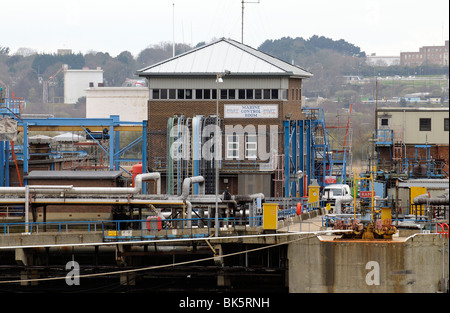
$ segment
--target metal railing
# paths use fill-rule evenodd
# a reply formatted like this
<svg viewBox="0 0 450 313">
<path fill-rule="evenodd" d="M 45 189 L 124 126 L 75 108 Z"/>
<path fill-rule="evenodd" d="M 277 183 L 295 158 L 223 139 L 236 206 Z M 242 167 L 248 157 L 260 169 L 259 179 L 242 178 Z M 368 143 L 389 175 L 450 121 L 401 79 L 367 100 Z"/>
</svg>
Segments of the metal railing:
<svg viewBox="0 0 450 313">
<path fill-rule="evenodd" d="M 57 222 L 14 222 L 0 223 L 0 235 L 7 235 L 21 233 L 23 234 L 26 226 L 28 225 L 29 230 L 27 234 L 38 234 L 44 232 L 56 232 L 59 234 L 63 233 L 67 233 L 77 231 L 81 231 L 90 233 L 93 232 L 99 232 L 105 230 L 105 225 L 111 223 L 111 221 L 61 221 Z"/>
<path fill-rule="evenodd" d="M 215 227 L 215 217 L 210 218 L 172 219 L 166 219 L 162 218 L 158 221 L 160 226 L 155 228 L 150 220 L 116 220 L 82 221 L 62 221 L 40 222 L 6 222 L 0 223 L 0 235 L 6 236 L 16 234 L 25 234 L 30 235 L 44 233 L 68 234 L 78 232 L 101 233 L 105 241 L 118 240 L 141 240 L 159 238 L 159 239 L 182 238 L 192 238 L 205 236 L 209 236 Z M 233 231 L 259 227 L 263 225 L 263 215 L 259 214 L 254 216 L 238 217 L 222 217 L 218 218 L 220 231 Z M 285 206 L 278 209 L 278 220 L 284 220 L 298 215 L 297 206 Z M 321 202 L 302 204 L 302 213 L 309 212 L 321 206 Z M 26 226 L 28 226 L 28 232 L 25 232 Z"/>
<path fill-rule="evenodd" d="M 391 129 L 377 129 L 376 134 L 376 144 L 379 145 L 392 145 L 393 143 L 393 130 Z"/>
</svg>

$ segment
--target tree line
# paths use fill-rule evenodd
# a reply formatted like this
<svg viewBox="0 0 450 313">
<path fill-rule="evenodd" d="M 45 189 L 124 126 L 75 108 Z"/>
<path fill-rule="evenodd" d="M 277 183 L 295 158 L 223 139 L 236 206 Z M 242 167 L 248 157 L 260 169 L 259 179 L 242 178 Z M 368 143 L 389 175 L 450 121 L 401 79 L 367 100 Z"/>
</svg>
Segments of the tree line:
<svg viewBox="0 0 450 313">
<path fill-rule="evenodd" d="M 93 69 L 100 67 L 104 70 L 104 86 L 122 86 L 128 78 L 137 78 L 133 75 L 137 70 L 172 57 L 172 44 L 167 42 L 149 46 L 135 56 L 126 50 L 114 57 L 107 52 L 90 51 L 84 54 L 80 53 L 58 54 L 38 53 L 28 48 L 22 48 L 12 55 L 8 47 L 0 45 L 0 85 L 6 86 L 18 96 L 25 98 L 28 102 L 37 103 L 42 102 L 43 82 L 56 74 L 63 64 L 67 64 L 71 69 L 79 69 L 86 67 Z M 342 92 L 343 76 L 348 75 L 355 75 L 367 77 L 375 76 L 414 75 L 448 75 L 449 69 L 445 67 L 426 65 L 418 67 L 389 66 L 383 67 L 376 67 L 366 64 L 366 53 L 356 46 L 342 39 L 337 40 L 315 35 L 307 39 L 285 37 L 275 40 L 267 40 L 258 47 L 259 50 L 290 63 L 293 63 L 313 73 L 313 77 L 305 81 L 304 95 L 310 97 L 316 96 L 327 97 L 334 97 L 337 93 Z M 58 75 L 54 79 L 50 96 L 63 97 L 63 75 Z M 206 43 L 201 42 L 194 46 L 184 44 L 176 44 L 176 54 L 182 53 Z"/>
</svg>

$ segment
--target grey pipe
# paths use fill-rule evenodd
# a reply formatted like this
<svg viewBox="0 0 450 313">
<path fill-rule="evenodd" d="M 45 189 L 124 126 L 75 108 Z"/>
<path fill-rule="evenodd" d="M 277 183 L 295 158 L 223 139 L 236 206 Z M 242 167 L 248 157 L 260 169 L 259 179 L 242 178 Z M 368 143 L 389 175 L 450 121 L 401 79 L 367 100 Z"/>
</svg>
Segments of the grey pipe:
<svg viewBox="0 0 450 313">
<path fill-rule="evenodd" d="M 431 197 L 430 198 L 428 194 L 423 194 L 418 196 L 413 199 L 413 203 L 423 205 L 421 204 L 441 205 L 448 205 L 450 204 L 449 199 L 449 194 L 446 194 L 442 196 L 435 197 Z"/>
<path fill-rule="evenodd" d="M 42 185 L 27 185 L 31 192 L 46 194 L 54 194 L 63 192 L 67 194 L 138 194 L 142 189 L 142 181 L 155 180 L 157 181 L 157 194 L 161 194 L 161 177 L 160 173 L 155 172 L 151 173 L 138 174 L 135 178 L 135 187 L 84 187 L 62 186 L 54 185 L 56 186 Z M 0 194 L 7 194 L 11 195 L 16 194 L 21 194 L 25 195 L 25 191 L 26 187 L 0 187 Z"/>
<path fill-rule="evenodd" d="M 191 177 L 184 179 L 182 187 L 182 195 L 178 198 L 184 201 L 185 201 L 187 208 L 186 206 L 187 212 L 187 227 L 190 228 L 192 224 L 191 217 L 192 219 L 192 206 L 191 202 L 186 200 L 190 194 L 190 190 L 191 184 L 198 183 L 199 185 L 199 193 L 203 195 L 205 194 L 205 181 L 203 176 L 193 176 L 195 177 Z"/>
<path fill-rule="evenodd" d="M 263 200 L 265 199 L 265 195 L 262 193 L 254 193 L 256 194 L 242 195 L 232 195 L 231 198 L 232 200 L 244 202 L 249 202 L 254 200 L 255 199 L 260 198 Z"/>
<path fill-rule="evenodd" d="M 190 188 L 191 184 L 198 183 L 199 183 L 199 194 L 205 195 L 205 181 L 203 176 L 193 176 L 195 177 L 191 177 L 184 179 L 182 187 L 182 194 L 179 198 L 186 200 L 190 193 Z"/>
<path fill-rule="evenodd" d="M 349 195 L 345 195 L 347 196 L 338 196 L 336 197 L 335 206 L 335 213 L 337 214 L 341 214 L 341 205 L 344 203 L 349 203 L 353 201 L 353 197 Z"/>
<path fill-rule="evenodd" d="M 187 213 L 187 220 L 188 218 L 186 225 L 187 228 L 191 228 L 192 224 L 192 205 L 190 201 L 185 201 L 186 205 Z"/>
</svg>

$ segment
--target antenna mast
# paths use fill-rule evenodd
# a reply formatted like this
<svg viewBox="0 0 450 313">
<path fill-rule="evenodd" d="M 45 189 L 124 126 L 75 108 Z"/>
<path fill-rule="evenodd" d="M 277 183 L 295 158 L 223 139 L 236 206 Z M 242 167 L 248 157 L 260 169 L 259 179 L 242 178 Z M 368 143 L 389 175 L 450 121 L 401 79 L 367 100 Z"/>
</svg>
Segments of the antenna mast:
<svg viewBox="0 0 450 313">
<path fill-rule="evenodd" d="M 243 0 L 241 1 L 242 5 L 242 19 L 241 36 L 241 43 L 244 43 L 244 11 L 245 3 L 249 3 L 258 4 L 260 3 L 260 0 L 258 0 L 256 3 L 255 1 L 251 2 Z"/>
<path fill-rule="evenodd" d="M 173 52 L 173 57 L 175 57 L 175 15 L 174 11 L 175 9 L 175 5 L 173 2 L 173 50 L 172 48 Z"/>
</svg>

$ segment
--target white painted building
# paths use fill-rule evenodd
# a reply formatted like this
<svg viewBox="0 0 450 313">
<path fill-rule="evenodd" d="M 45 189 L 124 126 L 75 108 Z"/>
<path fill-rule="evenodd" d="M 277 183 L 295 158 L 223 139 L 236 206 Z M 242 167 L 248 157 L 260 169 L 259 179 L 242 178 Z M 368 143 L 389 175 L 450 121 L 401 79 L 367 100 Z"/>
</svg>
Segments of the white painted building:
<svg viewBox="0 0 450 313">
<path fill-rule="evenodd" d="M 377 66 L 391 66 L 400 65 L 400 56 L 381 56 L 371 55 L 366 57 L 366 62 L 368 65 Z"/>
<path fill-rule="evenodd" d="M 394 139 L 400 139 L 404 144 L 411 145 L 418 144 L 449 145 L 449 107 L 438 108 L 396 107 L 384 107 L 378 109 L 378 130 L 389 129 L 394 131 Z"/>
<path fill-rule="evenodd" d="M 103 70 L 99 67 L 96 69 L 65 69 L 63 73 L 64 73 L 64 103 L 73 104 L 77 102 L 80 97 L 86 96 L 86 89 L 90 87 L 96 87 L 103 83 Z"/>
<path fill-rule="evenodd" d="M 148 119 L 147 104 L 149 97 L 149 93 L 148 88 L 138 87 L 93 87 L 85 90 L 86 94 L 86 118 L 108 118 L 112 115 L 119 115 L 121 121 L 140 122 Z"/>
</svg>

